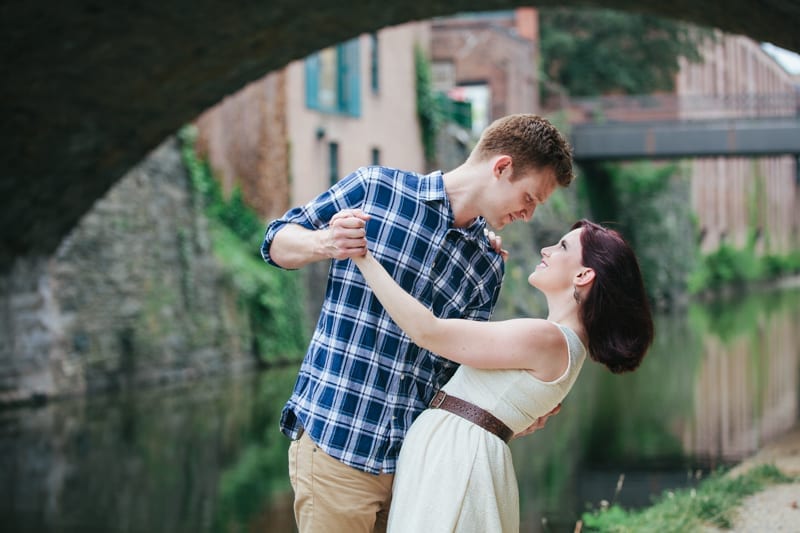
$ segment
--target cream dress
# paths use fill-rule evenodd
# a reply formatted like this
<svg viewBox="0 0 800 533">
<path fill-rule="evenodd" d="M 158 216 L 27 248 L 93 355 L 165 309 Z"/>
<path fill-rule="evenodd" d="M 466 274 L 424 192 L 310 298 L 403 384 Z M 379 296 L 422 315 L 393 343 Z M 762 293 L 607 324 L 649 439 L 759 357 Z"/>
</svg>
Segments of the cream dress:
<svg viewBox="0 0 800 533">
<path fill-rule="evenodd" d="M 509 447 L 497 436 L 454 414 L 440 409 L 426 409 L 412 425 L 402 447 L 394 482 L 388 529 L 389 533 L 442 533 L 446 532 L 517 533 L 519 529 L 519 511 L 518 488 Z M 542 382 L 525 370 L 479 370 L 462 365 L 443 388 L 447 393 L 472 403 L 492 413 L 517 433 L 527 428 L 539 417 L 547 413 L 566 396 L 578 375 L 587 352 L 577 335 L 569 328 L 558 325 L 566 337 L 569 348 L 569 365 L 564 374 L 555 381 Z"/>
</svg>

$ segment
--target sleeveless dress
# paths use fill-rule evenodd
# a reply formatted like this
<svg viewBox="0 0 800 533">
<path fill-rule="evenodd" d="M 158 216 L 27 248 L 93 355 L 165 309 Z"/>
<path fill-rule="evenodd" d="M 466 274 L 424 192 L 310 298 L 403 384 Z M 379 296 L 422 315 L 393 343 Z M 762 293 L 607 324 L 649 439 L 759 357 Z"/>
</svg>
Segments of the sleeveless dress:
<svg viewBox="0 0 800 533">
<path fill-rule="evenodd" d="M 446 532 L 515 533 L 519 532 L 519 512 L 518 487 L 509 447 L 499 437 L 456 415 L 441 409 L 427 409 L 412 424 L 402 446 L 394 480 L 388 527 L 388 533 L 442 533 Z M 556 324 L 566 337 L 569 350 L 569 364 L 564 374 L 555 381 L 542 382 L 525 370 L 481 370 L 462 365 L 443 388 L 447 393 L 472 403 L 490 412 L 511 428 L 515 434 L 529 427 L 535 420 L 555 407 L 568 393 L 579 373 L 587 352 L 577 335 L 569 328 Z"/>
</svg>

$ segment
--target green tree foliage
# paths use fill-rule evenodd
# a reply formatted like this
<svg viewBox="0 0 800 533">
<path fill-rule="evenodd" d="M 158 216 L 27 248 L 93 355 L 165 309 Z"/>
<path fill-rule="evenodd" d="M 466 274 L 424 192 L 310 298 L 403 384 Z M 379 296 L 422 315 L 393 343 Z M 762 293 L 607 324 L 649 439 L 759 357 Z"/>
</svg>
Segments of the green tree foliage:
<svg viewBox="0 0 800 533">
<path fill-rule="evenodd" d="M 695 231 L 691 210 L 689 183 L 677 164 L 655 164 L 648 162 L 602 163 L 584 166 L 585 178 L 579 181 L 590 206 L 592 219 L 619 230 L 636 251 L 642 270 L 646 289 L 653 303 L 659 308 L 667 309 L 681 303 L 686 292 L 690 272 L 694 269 L 698 252 L 694 236 Z"/>
<path fill-rule="evenodd" d="M 545 100 L 554 93 L 572 96 L 594 96 L 606 94 L 642 94 L 673 90 L 675 77 L 679 70 L 681 57 L 695 63 L 702 60 L 698 47 L 713 33 L 671 20 L 645 15 L 595 9 L 543 8 L 540 13 L 543 96 Z M 582 187 L 591 208 L 591 218 L 617 227 L 636 249 L 641 262 L 648 292 L 658 307 L 671 307 L 686 291 L 687 278 L 697 255 L 691 224 L 687 185 L 675 165 L 659 166 L 644 164 L 587 164 Z"/>
<path fill-rule="evenodd" d="M 683 23 L 642 14 L 623 13 L 609 10 L 594 9 L 544 8 L 540 12 L 541 44 L 543 75 L 548 87 L 557 87 L 571 96 L 592 96 L 610 93 L 639 94 L 672 90 L 681 56 L 693 62 L 701 61 L 698 45 L 702 39 L 711 36 L 710 31 L 699 30 Z"/>
</svg>

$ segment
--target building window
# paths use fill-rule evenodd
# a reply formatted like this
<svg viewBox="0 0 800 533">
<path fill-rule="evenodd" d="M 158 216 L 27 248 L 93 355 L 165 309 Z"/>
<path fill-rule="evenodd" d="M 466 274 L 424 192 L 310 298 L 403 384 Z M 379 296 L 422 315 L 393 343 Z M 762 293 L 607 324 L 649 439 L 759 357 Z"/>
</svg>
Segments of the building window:
<svg viewBox="0 0 800 533">
<path fill-rule="evenodd" d="M 796 158 L 795 165 L 796 183 L 800 188 L 800 156 L 799 154 Z"/>
<path fill-rule="evenodd" d="M 329 142 L 329 182 L 332 187 L 338 181 L 339 177 L 339 146 L 337 142 Z"/>
<path fill-rule="evenodd" d="M 305 61 L 306 85 L 306 104 L 308 108 L 324 112 L 345 114 L 356 117 L 360 116 L 360 97 L 359 42 L 357 38 L 345 43 L 324 49 L 307 57 Z"/>
<path fill-rule="evenodd" d="M 431 64 L 432 86 L 434 91 L 441 92 L 446 92 L 452 89 L 456 84 L 456 75 L 455 66 L 452 61 L 433 61 Z"/>
<path fill-rule="evenodd" d="M 370 33 L 370 79 L 372 92 L 376 95 L 379 91 L 380 86 L 379 83 L 379 41 L 377 33 Z"/>
<path fill-rule="evenodd" d="M 378 148 L 372 148 L 371 153 L 371 164 L 376 166 L 380 165 L 380 149 Z"/>
<path fill-rule="evenodd" d="M 458 113 L 468 113 L 469 116 L 463 117 L 463 121 L 455 120 L 459 123 L 465 126 L 471 123 L 472 131 L 478 135 L 488 126 L 491 118 L 491 89 L 488 83 L 459 84 L 448 92 L 448 97 L 456 102 L 464 102 L 470 104 L 466 106 L 453 107 L 453 112 Z"/>
</svg>

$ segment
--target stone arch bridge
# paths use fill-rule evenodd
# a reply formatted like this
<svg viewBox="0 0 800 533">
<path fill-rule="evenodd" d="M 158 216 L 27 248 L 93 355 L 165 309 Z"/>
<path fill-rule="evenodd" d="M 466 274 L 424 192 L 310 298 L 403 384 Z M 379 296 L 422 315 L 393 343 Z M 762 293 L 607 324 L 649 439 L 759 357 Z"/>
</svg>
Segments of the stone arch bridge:
<svg viewBox="0 0 800 533">
<path fill-rule="evenodd" d="M 313 51 L 365 32 L 410 21 L 468 11 L 506 9 L 530 4 L 511 0 L 351 0 L 347 5 L 329 0 L 272 0 L 257 2 L 227 2 L 219 0 L 120 1 L 78 0 L 70 2 L 47 2 L 43 0 L 6 0 L 0 8 L 2 82 L 0 96 L 2 127 L 0 190 L 0 272 L 7 271 L 17 259 L 48 256 L 84 213 L 128 170 L 168 136 L 210 106 L 255 79 Z M 800 52 L 800 3 L 796 0 L 672 0 L 539 0 L 535 6 L 588 6 L 645 12 L 715 27 Z"/>
</svg>

